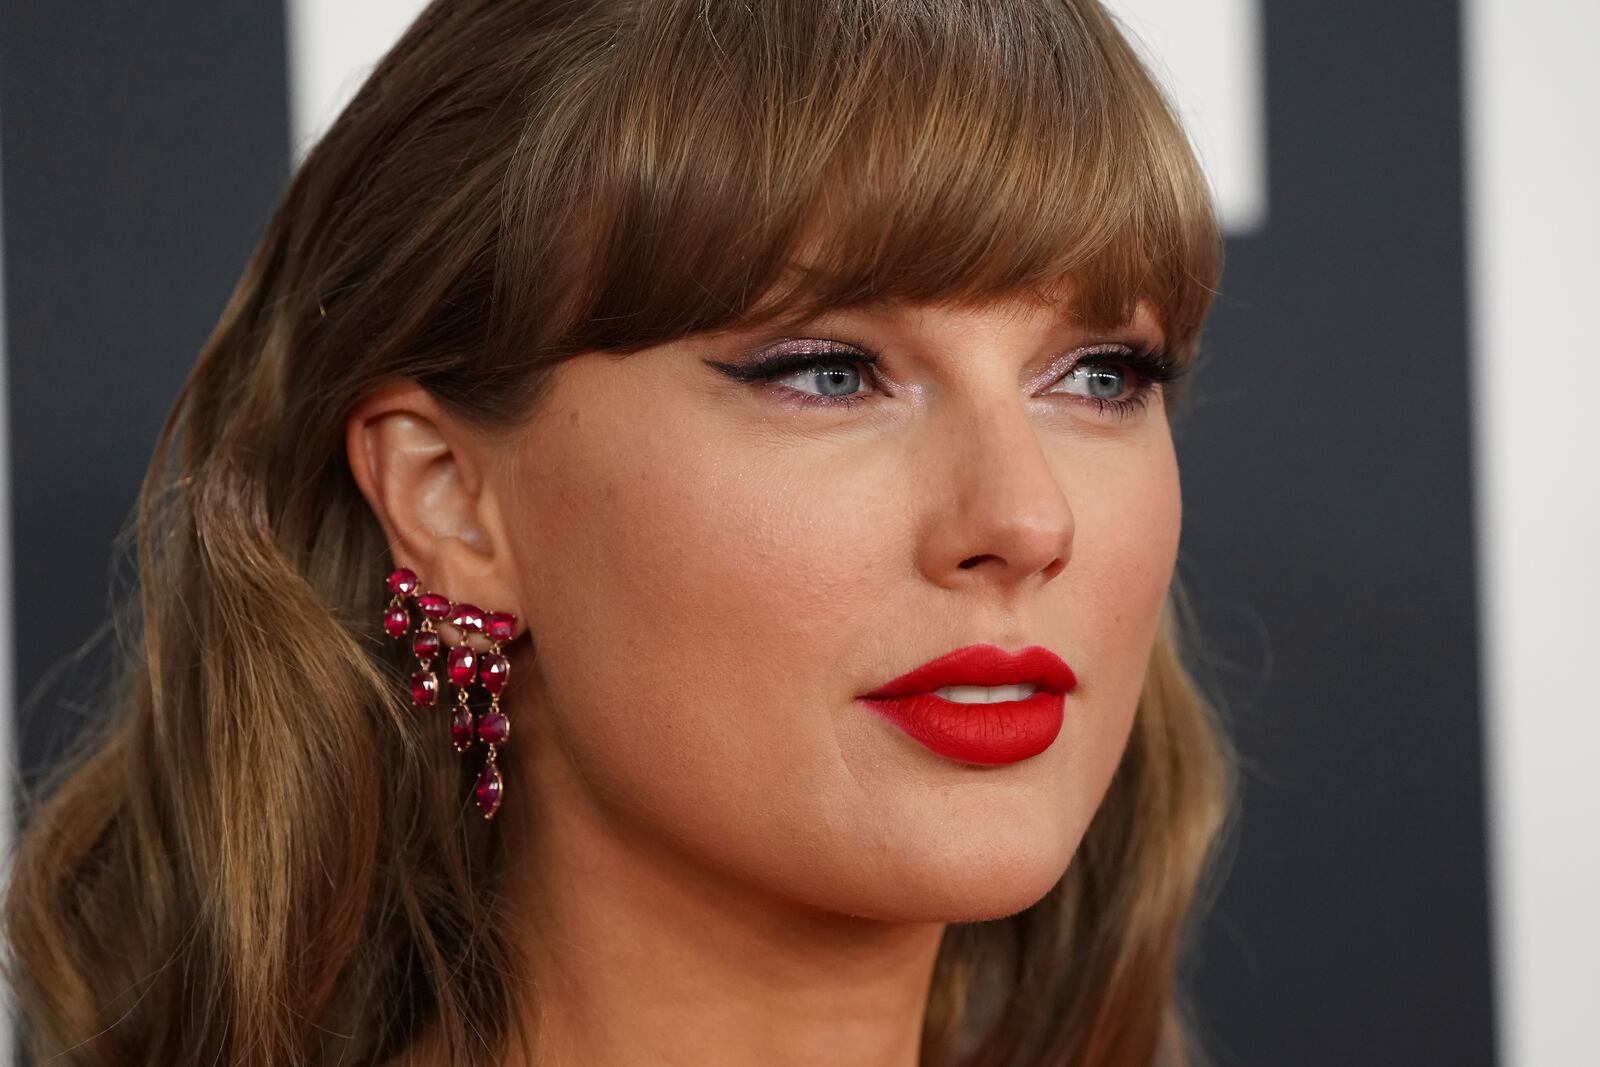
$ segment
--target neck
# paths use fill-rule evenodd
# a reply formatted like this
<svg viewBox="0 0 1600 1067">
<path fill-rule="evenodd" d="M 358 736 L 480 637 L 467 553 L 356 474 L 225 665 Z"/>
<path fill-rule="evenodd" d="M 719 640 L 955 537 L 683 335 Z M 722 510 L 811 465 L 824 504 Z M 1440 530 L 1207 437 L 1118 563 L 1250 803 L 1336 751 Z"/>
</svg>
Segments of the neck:
<svg viewBox="0 0 1600 1067">
<path fill-rule="evenodd" d="M 603 1067 L 644 1062 L 707 1066 L 759 1063 L 780 1067 L 825 1062 L 843 1067 L 916 1067 L 931 976 L 945 924 L 890 922 L 843 915 L 786 899 L 702 865 L 667 843 L 629 830 L 626 821 L 586 799 L 585 787 L 558 758 L 540 760 L 524 800 L 496 814 L 513 826 L 533 828 L 506 841 L 518 900 L 527 901 L 510 928 L 531 961 L 525 1016 L 538 1022 L 537 1063 L 514 1061 L 507 1067 Z"/>
</svg>

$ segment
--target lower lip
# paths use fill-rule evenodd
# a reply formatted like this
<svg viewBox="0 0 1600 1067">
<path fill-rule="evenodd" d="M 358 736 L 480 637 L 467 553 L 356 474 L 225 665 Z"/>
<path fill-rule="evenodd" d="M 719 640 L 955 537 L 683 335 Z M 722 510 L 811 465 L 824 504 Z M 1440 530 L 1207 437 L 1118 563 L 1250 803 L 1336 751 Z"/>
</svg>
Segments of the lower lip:
<svg viewBox="0 0 1600 1067">
<path fill-rule="evenodd" d="M 1026 699 L 988 703 L 958 703 L 930 693 L 888 699 L 862 697 L 857 699 L 933 752 L 956 760 L 984 764 L 1009 764 L 1035 756 L 1047 749 L 1059 734 L 1064 717 L 1064 695 L 1040 690 Z"/>
</svg>

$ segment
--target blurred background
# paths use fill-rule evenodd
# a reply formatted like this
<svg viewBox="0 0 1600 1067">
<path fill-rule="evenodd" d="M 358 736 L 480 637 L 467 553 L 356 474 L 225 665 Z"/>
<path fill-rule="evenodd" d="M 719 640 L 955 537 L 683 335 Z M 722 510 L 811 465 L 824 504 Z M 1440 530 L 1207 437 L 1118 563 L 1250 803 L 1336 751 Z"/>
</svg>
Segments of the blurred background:
<svg viewBox="0 0 1600 1067">
<path fill-rule="evenodd" d="M 1600 352 L 1586 318 L 1599 283 L 1600 85 L 1588 71 L 1600 38 L 1600 6 L 1587 0 L 1119 0 L 1112 4 L 1177 100 L 1210 172 L 1228 229 L 1227 264 L 1191 411 L 1177 429 L 1187 511 L 1179 566 L 1211 647 L 1200 674 L 1223 704 L 1245 761 L 1243 806 L 1216 895 L 1186 968 L 1215 1065 L 1600 1065 L 1591 1012 L 1600 1000 L 1600 688 L 1590 667 L 1600 629 Z M 0 771 L 28 783 L 96 712 L 86 686 L 110 657 L 106 607 L 132 584 L 125 525 L 158 427 L 297 160 L 421 6 L 418 0 L 0 1 L 0 450 L 0 695 L 17 716 L 0 738 Z"/>
</svg>

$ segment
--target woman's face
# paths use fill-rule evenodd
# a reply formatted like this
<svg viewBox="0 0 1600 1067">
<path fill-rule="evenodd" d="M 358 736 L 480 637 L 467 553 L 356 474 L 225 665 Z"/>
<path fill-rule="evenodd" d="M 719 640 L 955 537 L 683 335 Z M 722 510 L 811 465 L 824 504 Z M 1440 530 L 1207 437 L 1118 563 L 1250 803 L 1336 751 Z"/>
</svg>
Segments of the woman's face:
<svg viewBox="0 0 1600 1067">
<path fill-rule="evenodd" d="M 510 442 L 492 476 L 534 648 L 506 692 L 518 734 L 504 757 L 530 761 L 509 774 L 508 818 L 540 820 L 580 803 L 619 832 L 776 895 L 843 913 L 881 918 L 954 921 L 1000 917 L 1035 903 L 1065 871 L 1123 753 L 1177 547 L 1181 520 L 1178 472 L 1160 388 L 1127 369 L 1127 351 L 1159 349 L 1163 338 L 1146 308 L 1123 331 L 1087 332 L 1056 306 L 1018 302 L 970 308 L 895 305 L 832 314 L 783 333 L 743 330 L 680 340 L 625 357 L 586 354 L 560 366 L 540 410 Z M 1077 674 L 1057 737 L 1038 754 L 1004 763 L 977 763 L 934 751 L 856 698 L 932 659 L 971 644 L 1050 649 Z M 823 351 L 814 365 L 745 381 L 734 370 L 797 348 Z M 1144 393 L 1148 405 L 1113 408 Z"/>
</svg>

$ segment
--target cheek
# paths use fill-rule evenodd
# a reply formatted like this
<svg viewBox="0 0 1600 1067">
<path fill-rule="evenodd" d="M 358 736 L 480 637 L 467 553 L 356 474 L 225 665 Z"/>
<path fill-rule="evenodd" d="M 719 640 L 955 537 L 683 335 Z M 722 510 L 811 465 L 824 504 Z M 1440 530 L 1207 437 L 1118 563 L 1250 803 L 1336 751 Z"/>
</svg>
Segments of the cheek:
<svg viewBox="0 0 1600 1067">
<path fill-rule="evenodd" d="M 1180 485 L 1169 434 L 1163 426 L 1139 446 L 1084 467 L 1094 472 L 1080 479 L 1072 494 L 1076 527 L 1073 554 L 1051 597 L 1052 612 L 1072 656 L 1083 660 L 1079 686 L 1069 698 L 1069 715 L 1063 731 L 1061 782 L 1067 783 L 1069 809 L 1085 828 L 1120 761 L 1134 719 L 1152 644 L 1173 572 L 1181 527 Z"/>
<path fill-rule="evenodd" d="M 849 775 L 838 754 L 837 720 L 853 711 L 835 669 L 841 651 L 859 640 L 852 628 L 879 624 L 883 557 L 905 541 L 876 522 L 887 510 L 853 466 L 834 469 L 811 448 L 771 449 L 703 421 L 651 417 L 648 405 L 613 411 L 584 410 L 578 422 L 563 416 L 531 442 L 525 460 L 518 557 L 526 562 L 524 595 L 547 699 L 537 713 L 584 780 L 611 797 L 612 809 L 747 876 L 766 867 L 771 880 L 796 882 L 795 865 L 821 863 L 845 804 Z"/>
<path fill-rule="evenodd" d="M 1173 573 L 1181 528 L 1181 500 L 1177 466 L 1168 434 L 1154 433 L 1138 447 L 1094 465 L 1093 472 L 1071 491 L 1077 531 L 1062 595 L 1091 612 L 1098 621 L 1096 632 L 1106 636 L 1100 654 L 1143 661 L 1159 609 Z"/>
<path fill-rule="evenodd" d="M 874 592 L 868 577 L 877 559 L 896 543 L 892 534 L 872 522 L 872 495 L 851 488 L 848 476 L 834 482 L 812 462 L 802 467 L 783 454 L 751 455 L 734 441 L 714 441 L 663 425 L 619 447 L 598 464 L 575 458 L 562 466 L 560 523 L 539 535 L 543 558 L 555 565 L 541 578 L 552 605 L 571 611 L 570 627 L 596 632 L 625 654 L 623 664 L 607 659 L 613 673 L 648 674 L 661 697 L 706 699 L 709 690 L 737 687 L 742 679 L 811 678 L 827 666 L 813 660 L 830 618 L 852 616 L 872 604 Z"/>
</svg>

